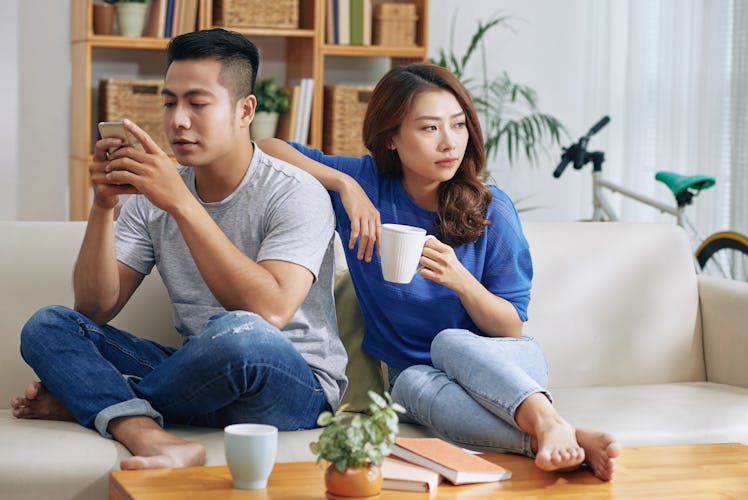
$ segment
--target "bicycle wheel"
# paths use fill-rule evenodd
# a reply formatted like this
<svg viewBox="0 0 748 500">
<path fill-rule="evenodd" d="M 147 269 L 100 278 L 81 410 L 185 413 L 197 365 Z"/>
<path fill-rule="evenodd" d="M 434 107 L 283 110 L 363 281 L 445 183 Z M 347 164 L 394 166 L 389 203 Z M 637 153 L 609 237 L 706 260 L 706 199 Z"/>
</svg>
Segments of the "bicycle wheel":
<svg viewBox="0 0 748 500">
<path fill-rule="evenodd" d="M 704 274 L 728 278 L 743 281 L 748 281 L 748 237 L 736 232 L 727 231 L 713 234 L 706 239 L 699 247 L 696 252 L 696 259 Z"/>
</svg>

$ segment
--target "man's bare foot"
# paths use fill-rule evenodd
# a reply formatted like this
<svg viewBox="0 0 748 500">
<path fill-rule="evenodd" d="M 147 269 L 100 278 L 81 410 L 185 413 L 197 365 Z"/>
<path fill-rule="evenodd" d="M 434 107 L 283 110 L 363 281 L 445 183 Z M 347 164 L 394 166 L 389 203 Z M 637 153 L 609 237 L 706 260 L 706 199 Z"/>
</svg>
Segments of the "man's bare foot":
<svg viewBox="0 0 748 500">
<path fill-rule="evenodd" d="M 596 477 L 604 481 L 609 481 L 613 478 L 615 466 L 615 458 L 620 454 L 621 448 L 620 443 L 612 436 L 606 433 L 582 429 L 576 429 L 576 439 L 585 451 L 585 462 L 592 470 Z"/>
<path fill-rule="evenodd" d="M 60 420 L 63 421 L 75 421 L 73 414 L 58 401 L 39 381 L 28 384 L 24 392 L 24 396 L 18 396 L 11 399 L 10 404 L 13 416 L 17 418 L 28 419 Z"/>
<path fill-rule="evenodd" d="M 150 417 L 134 416 L 136 417 L 121 417 L 110 422 L 109 429 L 113 436 L 130 450 L 134 456 L 121 461 L 120 467 L 124 470 L 189 467 L 204 465 L 206 460 L 205 449 L 202 444 L 181 439 L 169 433 L 163 429 Z"/>
</svg>

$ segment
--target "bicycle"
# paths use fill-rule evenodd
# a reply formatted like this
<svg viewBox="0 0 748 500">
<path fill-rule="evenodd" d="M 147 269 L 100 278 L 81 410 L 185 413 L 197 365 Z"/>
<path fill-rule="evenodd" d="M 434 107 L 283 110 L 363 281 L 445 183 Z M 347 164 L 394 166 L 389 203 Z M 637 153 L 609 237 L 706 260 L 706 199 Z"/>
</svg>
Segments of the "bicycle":
<svg viewBox="0 0 748 500">
<path fill-rule="evenodd" d="M 701 191 L 711 188 L 716 182 L 715 177 L 703 175 L 684 175 L 672 172 L 658 171 L 654 178 L 668 187 L 675 199 L 675 205 L 668 205 L 603 178 L 604 153 L 600 151 L 587 152 L 587 146 L 590 138 L 606 125 L 611 119 L 606 115 L 594 125 L 578 142 L 563 150 L 561 161 L 553 172 L 555 178 L 559 178 L 570 162 L 577 171 L 589 162 L 593 164 L 592 181 L 593 207 L 592 221 L 618 221 L 618 217 L 607 198 L 605 190 L 616 193 L 644 204 L 675 217 L 676 223 L 690 233 L 692 241 L 700 242 L 694 253 L 697 268 L 702 273 L 742 281 L 748 281 L 748 237 L 735 231 L 721 231 L 704 238 L 700 236 L 695 226 L 686 215 L 685 209 Z"/>
</svg>

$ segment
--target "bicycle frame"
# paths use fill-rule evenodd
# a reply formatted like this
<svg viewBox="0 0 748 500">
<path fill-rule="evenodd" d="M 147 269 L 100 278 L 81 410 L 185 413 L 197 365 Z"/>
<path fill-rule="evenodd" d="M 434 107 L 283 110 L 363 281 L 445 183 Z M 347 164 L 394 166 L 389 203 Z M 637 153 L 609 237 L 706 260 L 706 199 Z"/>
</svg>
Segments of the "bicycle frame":
<svg viewBox="0 0 748 500">
<path fill-rule="evenodd" d="M 592 175 L 593 185 L 593 220 L 605 220 L 618 221 L 618 217 L 605 196 L 603 189 L 604 188 L 640 202 L 676 217 L 677 225 L 684 226 L 684 221 L 691 226 L 690 222 L 686 219 L 683 208 L 676 206 L 667 205 L 647 196 L 642 195 L 620 185 L 612 182 L 603 178 L 601 171 L 593 171 Z"/>
<path fill-rule="evenodd" d="M 704 239 L 697 229 L 695 225 L 685 214 L 685 207 L 668 205 L 603 178 L 601 169 L 594 169 L 592 173 L 593 193 L 593 220 L 600 221 L 618 221 L 619 219 L 605 195 L 605 189 L 615 192 L 675 217 L 677 224 L 685 229 L 694 248 Z M 728 275 L 718 261 L 717 266 L 724 276 Z"/>
<path fill-rule="evenodd" d="M 716 233 L 705 240 L 700 234 L 694 223 L 685 216 L 685 208 L 700 191 L 712 186 L 715 182 L 714 178 L 707 176 L 693 176 L 692 178 L 667 172 L 663 172 L 656 177 L 670 187 L 675 199 L 675 205 L 666 204 L 603 178 L 602 167 L 605 157 L 602 151 L 588 152 L 587 147 L 588 139 L 609 122 L 609 117 L 605 116 L 592 127 L 589 132 L 576 143 L 564 149 L 560 162 L 552 173 L 554 177 L 559 178 L 570 163 L 578 170 L 588 163 L 593 163 L 592 179 L 593 207 L 592 221 L 619 221 L 618 216 L 606 197 L 606 189 L 675 217 L 677 225 L 684 229 L 694 249 L 694 264 L 696 268 L 706 270 L 707 265 L 717 269 L 725 279 L 740 275 L 745 281 L 748 267 L 748 237 L 731 231 Z M 687 183 L 684 188 L 679 185 L 677 192 L 672 186 L 679 178 L 684 178 Z M 733 269 L 737 269 L 736 274 L 732 274 Z"/>
</svg>

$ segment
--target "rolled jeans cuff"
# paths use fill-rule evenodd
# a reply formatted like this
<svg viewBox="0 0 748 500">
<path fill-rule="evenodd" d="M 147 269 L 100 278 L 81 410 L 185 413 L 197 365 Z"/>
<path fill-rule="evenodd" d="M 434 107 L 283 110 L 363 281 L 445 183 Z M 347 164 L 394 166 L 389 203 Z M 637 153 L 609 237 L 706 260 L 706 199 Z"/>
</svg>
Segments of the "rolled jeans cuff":
<svg viewBox="0 0 748 500">
<path fill-rule="evenodd" d="M 136 398 L 109 406 L 98 413 L 95 419 L 94 425 L 96 429 L 103 437 L 111 439 L 112 435 L 108 430 L 108 426 L 111 421 L 116 418 L 130 416 L 146 416 L 154 419 L 159 426 L 163 427 L 164 423 L 163 416 L 153 408 L 147 400 Z"/>
</svg>

